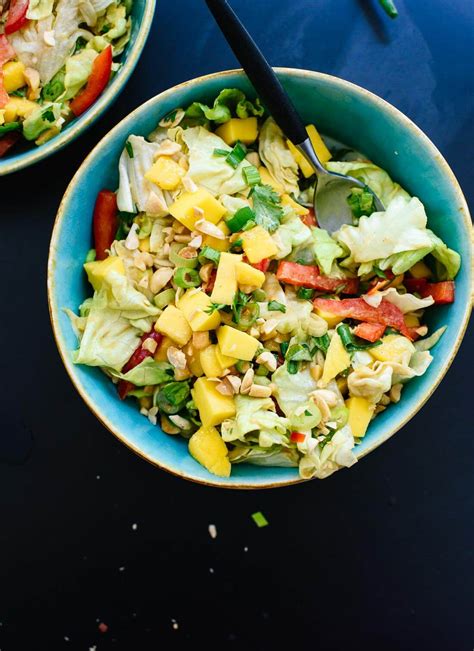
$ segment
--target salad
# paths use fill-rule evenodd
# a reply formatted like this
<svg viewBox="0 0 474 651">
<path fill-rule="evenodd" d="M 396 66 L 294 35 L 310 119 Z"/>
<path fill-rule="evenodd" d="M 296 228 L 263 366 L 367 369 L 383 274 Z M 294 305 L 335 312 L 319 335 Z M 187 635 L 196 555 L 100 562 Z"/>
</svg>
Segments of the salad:
<svg viewBox="0 0 474 651">
<path fill-rule="evenodd" d="M 132 0 L 0 0 L 0 157 L 23 138 L 39 146 L 59 134 L 65 123 L 85 112 L 101 94 L 121 64 L 113 62 L 123 51 L 130 37 Z"/>
<path fill-rule="evenodd" d="M 354 451 L 379 413 L 401 400 L 406 382 L 425 373 L 432 360 L 430 350 L 443 334 L 444 328 L 431 333 L 423 320 L 431 306 L 453 303 L 460 257 L 428 228 L 424 205 L 361 154 L 321 137 L 313 124 L 306 127 L 320 158 L 330 170 L 358 177 L 380 197 L 387 210 L 375 213 L 372 193 L 355 188 L 348 198 L 354 221 L 332 235 L 319 227 L 311 205 L 315 181 L 312 169 L 257 100 L 252 102 L 238 89 L 225 89 L 210 106 L 199 102 L 167 114 L 148 138 L 131 134 L 126 142 L 118 164 L 119 188 L 98 193 L 93 219 L 94 249 L 90 250 L 83 268 L 95 293 L 80 306 L 78 315 L 68 312 L 79 341 L 74 363 L 100 367 L 115 385 L 119 399 L 135 401 L 141 414 L 168 434 L 187 438 L 190 454 L 214 475 L 228 476 L 236 463 L 299 467 L 301 478 L 324 478 L 342 466 L 350 466 L 357 460 Z"/>
</svg>

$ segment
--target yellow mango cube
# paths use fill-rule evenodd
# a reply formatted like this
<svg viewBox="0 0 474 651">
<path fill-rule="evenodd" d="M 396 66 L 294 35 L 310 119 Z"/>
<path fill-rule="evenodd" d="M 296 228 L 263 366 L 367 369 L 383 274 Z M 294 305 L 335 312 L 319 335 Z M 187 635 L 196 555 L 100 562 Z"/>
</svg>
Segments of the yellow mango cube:
<svg viewBox="0 0 474 651">
<path fill-rule="evenodd" d="M 192 390 L 193 399 L 199 412 L 202 423 L 205 427 L 221 424 L 225 419 L 233 417 L 236 412 L 235 404 L 232 396 L 225 396 L 218 392 L 216 388 L 216 382 L 209 380 L 208 378 L 200 377 L 196 381 Z"/>
<path fill-rule="evenodd" d="M 241 262 L 236 263 L 236 272 L 237 280 L 238 284 L 242 285 L 253 286 L 260 289 L 265 281 L 265 274 L 260 270 L 256 269 L 247 263 Z"/>
<path fill-rule="evenodd" d="M 419 261 L 409 269 L 410 274 L 415 278 L 419 279 L 422 278 L 429 278 L 433 275 L 430 269 L 423 261 Z"/>
<path fill-rule="evenodd" d="M 208 377 L 213 378 L 220 377 L 223 372 L 225 367 L 221 366 L 217 357 L 216 352 L 217 346 L 214 344 L 200 351 L 199 356 L 200 363 L 204 373 Z"/>
<path fill-rule="evenodd" d="M 253 117 L 241 119 L 239 118 L 233 118 L 220 126 L 216 129 L 215 133 L 226 142 L 229 146 L 233 146 L 238 141 L 239 141 L 246 145 L 250 145 L 257 139 L 258 133 L 258 127 L 257 118 Z"/>
<path fill-rule="evenodd" d="M 220 350 L 224 355 L 246 361 L 251 361 L 260 346 L 260 342 L 254 337 L 244 332 L 238 330 L 226 325 L 220 327 L 217 333 L 217 337 Z"/>
<path fill-rule="evenodd" d="M 210 314 L 206 311 L 212 307 L 212 300 L 207 294 L 201 290 L 196 291 L 192 289 L 186 292 L 179 301 L 177 306 L 184 314 L 193 332 L 202 332 L 216 329 L 220 324 L 220 316 L 217 310 Z"/>
<path fill-rule="evenodd" d="M 321 383 L 325 386 L 340 373 L 349 367 L 351 359 L 349 354 L 344 347 L 341 339 L 338 333 L 336 331 L 332 337 L 326 356 Z"/>
<path fill-rule="evenodd" d="M 369 350 L 370 354 L 377 360 L 384 362 L 390 361 L 391 362 L 403 363 L 404 360 L 410 359 L 411 355 L 415 352 L 415 348 L 409 339 L 401 335 L 390 334 L 382 338 L 382 344 Z"/>
<path fill-rule="evenodd" d="M 420 325 L 420 319 L 412 313 L 409 313 L 404 315 L 404 320 L 405 324 L 407 327 L 411 327 L 418 328 Z"/>
<path fill-rule="evenodd" d="M 145 178 L 151 182 L 156 184 L 162 189 L 172 191 L 177 189 L 181 182 L 181 180 L 186 171 L 171 158 L 166 156 L 160 156 L 149 170 L 145 174 Z"/>
<path fill-rule="evenodd" d="M 330 160 L 332 156 L 330 152 L 316 128 L 313 124 L 311 124 L 306 126 L 306 130 L 309 136 L 314 149 L 318 157 L 322 163 L 324 163 Z"/>
<path fill-rule="evenodd" d="M 315 173 L 313 168 L 304 156 L 290 140 L 287 140 L 287 145 L 294 158 L 305 178 L 309 178 Z"/>
<path fill-rule="evenodd" d="M 366 398 L 353 396 L 344 403 L 349 410 L 348 421 L 354 437 L 361 438 L 365 436 L 368 427 L 373 415 L 375 408 L 375 404 L 371 403 Z"/>
<path fill-rule="evenodd" d="M 169 348 L 175 346 L 175 342 L 167 336 L 164 336 L 160 344 L 156 350 L 154 356 L 155 361 L 159 362 L 163 361 L 167 362 L 168 360 L 167 353 Z"/>
<path fill-rule="evenodd" d="M 344 320 L 344 316 L 329 312 L 323 310 L 319 308 L 315 308 L 314 310 L 316 314 L 327 322 L 328 328 L 332 329 L 336 327 L 340 323 Z"/>
<path fill-rule="evenodd" d="M 216 358 L 220 366 L 224 370 L 234 365 L 238 361 L 237 358 L 226 355 L 223 354 L 218 344 L 215 348 L 215 352 Z"/>
<path fill-rule="evenodd" d="M 261 165 L 258 169 L 260 176 L 262 185 L 269 185 L 279 194 L 283 193 L 284 189 L 282 185 L 277 182 L 271 175 L 267 168 Z"/>
<path fill-rule="evenodd" d="M 229 477 L 231 472 L 231 464 L 228 457 L 228 450 L 226 445 L 219 433 L 213 426 L 203 426 L 193 434 L 189 441 L 189 452 L 194 458 L 212 474 L 223 477 Z"/>
<path fill-rule="evenodd" d="M 164 310 L 155 323 L 155 331 L 159 332 L 167 336 L 179 345 L 184 346 L 190 339 L 192 335 L 192 331 L 183 312 L 173 305 L 168 305 Z"/>
<path fill-rule="evenodd" d="M 204 235 L 202 245 L 210 247 L 221 252 L 225 252 L 229 250 L 230 244 L 228 237 L 230 231 L 223 219 L 216 225 L 226 237 L 225 239 L 220 239 L 216 237 L 209 235 Z"/>
<path fill-rule="evenodd" d="M 19 61 L 11 61 L 3 64 L 3 79 L 4 87 L 7 93 L 11 93 L 21 88 L 26 85 L 26 80 L 24 75 L 25 69 L 24 64 Z"/>
<path fill-rule="evenodd" d="M 92 261 L 84 264 L 84 268 L 86 272 L 89 281 L 95 291 L 99 291 L 102 287 L 107 277 L 110 273 L 118 273 L 121 275 L 125 276 L 125 270 L 123 262 L 121 258 L 117 256 L 111 256 L 101 261 Z"/>
<path fill-rule="evenodd" d="M 191 355 L 187 355 L 187 365 L 191 373 L 196 377 L 201 377 L 204 373 L 200 360 L 200 355 L 199 351 L 193 351 Z"/>
<path fill-rule="evenodd" d="M 12 96 L 4 108 L 4 119 L 5 123 L 16 121 L 19 118 L 26 118 L 40 106 L 36 103 L 21 97 Z"/>
<path fill-rule="evenodd" d="M 281 203 L 283 206 L 287 206 L 291 208 L 298 215 L 303 216 L 308 215 L 310 211 L 305 207 L 295 201 L 287 194 L 283 194 L 282 197 Z"/>
<path fill-rule="evenodd" d="M 242 255 L 223 252 L 220 257 L 214 287 L 211 296 L 211 301 L 219 304 L 232 305 L 234 298 L 237 288 L 236 263 L 242 261 Z"/>
<path fill-rule="evenodd" d="M 196 192 L 184 192 L 179 197 L 169 208 L 170 214 L 181 223 L 190 230 L 193 230 L 196 221 L 203 218 L 211 223 L 216 224 L 223 216 L 228 211 L 210 192 L 203 188 L 199 188 Z M 203 214 L 197 214 L 194 208 L 202 210 Z"/>
<path fill-rule="evenodd" d="M 243 232 L 241 237 L 242 241 L 242 247 L 248 259 L 251 263 L 257 263 L 266 258 L 269 258 L 273 256 L 278 252 L 278 248 L 271 236 L 262 226 L 257 226 L 247 231 Z"/>
</svg>

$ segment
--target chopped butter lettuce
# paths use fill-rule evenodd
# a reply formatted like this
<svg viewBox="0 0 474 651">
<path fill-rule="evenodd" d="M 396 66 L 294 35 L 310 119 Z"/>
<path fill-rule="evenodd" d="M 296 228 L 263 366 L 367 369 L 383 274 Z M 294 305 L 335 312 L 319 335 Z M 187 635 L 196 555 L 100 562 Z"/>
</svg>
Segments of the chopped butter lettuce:
<svg viewBox="0 0 474 651">
<path fill-rule="evenodd" d="M 272 236 L 278 248 L 278 252 L 275 257 L 278 259 L 286 258 L 292 252 L 294 248 L 304 245 L 311 239 L 311 230 L 302 221 L 300 217 L 291 212 L 287 216 L 283 217 L 282 222 L 278 229 Z"/>
<path fill-rule="evenodd" d="M 288 373 L 286 362 L 272 374 L 272 382 L 275 386 L 274 394 L 281 409 L 287 417 L 291 416 L 297 407 L 307 404 L 309 399 L 308 397 L 309 393 L 317 389 L 317 383 L 312 376 L 308 367 L 300 370 L 295 374 Z"/>
<path fill-rule="evenodd" d="M 23 135 L 28 140 L 36 140 L 40 134 L 54 126 L 61 116 L 61 103 L 47 103 L 34 111 L 27 117 L 23 123 Z"/>
<path fill-rule="evenodd" d="M 384 291 L 380 291 L 373 295 L 368 295 L 364 297 L 367 303 L 373 307 L 378 307 L 383 299 L 387 300 L 398 307 L 403 314 L 416 311 L 420 309 L 424 309 L 430 306 L 434 303 L 434 299 L 430 295 L 422 299 L 415 296 L 409 293 L 400 293 L 394 288 L 390 288 Z"/>
<path fill-rule="evenodd" d="M 221 430 L 223 441 L 232 442 L 238 440 L 245 442 L 247 433 L 256 432 L 260 447 L 268 448 L 275 444 L 284 445 L 289 445 L 288 434 L 289 421 L 275 413 L 275 405 L 269 397 L 260 399 L 238 394 L 235 398 L 236 417 L 223 422 Z"/>
<path fill-rule="evenodd" d="M 97 52 L 89 48 L 84 48 L 77 53 L 66 60 L 64 81 L 65 93 L 61 98 L 63 100 L 73 98 L 86 83 L 91 73 L 93 62 L 97 56 Z"/>
<path fill-rule="evenodd" d="M 169 382 L 173 379 L 174 375 L 173 367 L 168 362 L 156 362 L 152 357 L 148 357 L 134 368 L 124 374 L 116 371 L 112 371 L 112 375 L 118 379 L 130 382 L 136 386 L 151 386 Z"/>
<path fill-rule="evenodd" d="M 51 15 L 53 10 L 54 0 L 30 0 L 26 16 L 28 20 L 41 20 Z"/>
<path fill-rule="evenodd" d="M 285 192 L 290 193 L 299 194 L 298 179 L 298 166 L 287 146 L 283 133 L 272 118 L 268 118 L 262 126 L 259 136 L 259 155 L 274 180 L 281 185 Z"/>
<path fill-rule="evenodd" d="M 325 478 L 331 475 L 341 467 L 349 467 L 355 464 L 357 459 L 352 450 L 354 446 L 354 439 L 349 425 L 347 425 L 336 431 L 330 440 L 321 447 L 315 439 L 307 439 L 310 446 L 299 462 L 299 471 L 301 476 L 305 479 L 310 479 L 314 477 Z"/>
<path fill-rule="evenodd" d="M 195 102 L 188 107 L 185 114 L 188 118 L 196 119 L 211 120 L 219 124 L 225 123 L 231 119 L 234 114 L 239 118 L 245 118 L 253 116 L 263 116 L 264 110 L 258 99 L 253 103 L 247 99 L 244 93 L 238 89 L 224 89 L 219 94 L 215 100 L 212 107 L 200 102 Z"/>
<path fill-rule="evenodd" d="M 330 275 L 334 261 L 338 258 L 344 256 L 344 251 L 334 239 L 329 234 L 326 230 L 314 227 L 311 231 L 313 242 L 313 251 L 317 262 L 322 271 L 326 275 Z"/>
</svg>

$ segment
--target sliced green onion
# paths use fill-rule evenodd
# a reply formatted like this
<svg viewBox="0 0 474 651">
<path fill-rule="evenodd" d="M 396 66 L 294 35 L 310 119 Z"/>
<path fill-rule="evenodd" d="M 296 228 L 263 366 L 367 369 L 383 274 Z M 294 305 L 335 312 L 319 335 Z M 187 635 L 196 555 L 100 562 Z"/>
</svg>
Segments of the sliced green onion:
<svg viewBox="0 0 474 651">
<path fill-rule="evenodd" d="M 215 148 L 213 151 L 213 155 L 218 156 L 228 156 L 230 151 L 222 149 L 218 148 Z"/>
<path fill-rule="evenodd" d="M 243 225 L 242 231 L 246 231 L 250 230 L 256 226 L 256 222 L 252 220 L 248 220 L 244 226 Z"/>
<path fill-rule="evenodd" d="M 256 216 L 254 211 L 250 207 L 246 206 L 238 210 L 230 219 L 225 222 L 231 232 L 235 233 L 241 231 L 246 224 L 251 220 L 255 223 Z"/>
<path fill-rule="evenodd" d="M 287 361 L 311 361 L 312 359 L 311 352 L 306 344 L 293 344 L 288 348 L 285 358 L 286 356 Z"/>
<path fill-rule="evenodd" d="M 286 306 L 280 302 L 276 301 L 273 300 L 268 303 L 268 310 L 273 311 L 279 311 L 283 313 L 286 313 Z"/>
<path fill-rule="evenodd" d="M 349 326 L 345 324 L 342 324 L 337 327 L 337 332 L 340 337 L 344 347 L 350 353 L 358 351 L 362 351 L 368 349 L 381 345 L 382 341 L 380 340 L 372 343 L 368 342 L 363 343 L 362 340 L 358 340 L 351 332 Z"/>
<path fill-rule="evenodd" d="M 266 376 L 269 374 L 269 370 L 266 366 L 262 365 L 259 365 L 256 370 L 255 373 L 257 376 Z"/>
<path fill-rule="evenodd" d="M 289 374 L 296 374 L 298 371 L 298 362 L 294 361 L 289 361 L 287 364 L 287 370 Z"/>
<path fill-rule="evenodd" d="M 235 363 L 235 367 L 238 372 L 243 374 L 246 373 L 250 366 L 249 362 L 241 360 L 239 360 Z"/>
<path fill-rule="evenodd" d="M 188 246 L 184 247 L 178 243 L 173 243 L 170 248 L 169 257 L 170 261 L 177 267 L 183 267 L 189 269 L 193 269 L 197 267 L 198 263 L 198 257 L 196 249 Z"/>
<path fill-rule="evenodd" d="M 134 158 L 134 154 L 133 147 L 129 140 L 127 140 L 125 144 L 125 148 L 129 157 L 129 158 L 133 159 Z"/>
<path fill-rule="evenodd" d="M 160 309 L 164 309 L 166 306 L 174 303 L 176 293 L 174 289 L 170 288 L 161 292 L 154 297 L 154 302 L 156 306 Z"/>
<path fill-rule="evenodd" d="M 187 401 L 190 394 L 190 389 L 187 382 L 171 382 L 166 384 L 158 391 L 154 395 L 154 405 L 167 414 L 177 414 L 184 406 Z"/>
<path fill-rule="evenodd" d="M 318 407 L 311 401 L 304 405 L 303 411 L 301 405 L 296 407 L 289 416 L 291 427 L 297 430 L 309 430 L 317 426 L 321 420 L 321 413 Z"/>
<path fill-rule="evenodd" d="M 287 341 L 285 341 L 280 344 L 280 350 L 283 357 L 285 357 L 288 349 L 289 347 L 289 342 Z"/>
<path fill-rule="evenodd" d="M 85 259 L 85 263 L 91 262 L 96 260 L 96 250 L 94 249 L 90 249 L 87 254 Z"/>
<path fill-rule="evenodd" d="M 252 514 L 252 516 L 251 516 L 258 528 L 266 527 L 269 523 L 263 513 L 259 511 Z"/>
<path fill-rule="evenodd" d="M 43 86 L 41 93 L 43 100 L 50 102 L 55 102 L 58 97 L 65 91 L 65 87 L 64 83 L 65 77 L 65 68 L 61 68 L 53 77 L 47 84 Z M 76 41 L 76 46 L 79 41 L 81 37 Z"/>
<path fill-rule="evenodd" d="M 398 16 L 398 12 L 396 7 L 393 1 L 391 0 L 379 0 L 379 3 L 384 10 L 391 19 L 395 18 Z"/>
<path fill-rule="evenodd" d="M 245 158 L 247 151 L 246 147 L 241 142 L 237 142 L 232 150 L 226 158 L 226 162 L 232 167 L 236 169 Z"/>
<path fill-rule="evenodd" d="M 211 261 L 217 265 L 220 259 L 220 252 L 212 247 L 205 245 L 200 252 L 199 257 L 201 264 L 205 264 L 205 260 L 204 262 L 201 261 L 201 257 Z"/>
<path fill-rule="evenodd" d="M 267 296 L 265 291 L 262 289 L 255 289 L 252 294 L 254 299 L 258 302 L 262 302 L 266 300 Z"/>
<path fill-rule="evenodd" d="M 260 315 L 260 309 L 258 303 L 252 302 L 246 304 L 241 306 L 237 306 L 234 312 L 234 319 L 236 323 L 240 326 L 244 328 L 248 328 L 254 324 Z"/>
<path fill-rule="evenodd" d="M 315 290 L 307 288 L 300 287 L 297 291 L 297 297 L 301 299 L 310 300 L 314 297 L 315 291 Z"/>
<path fill-rule="evenodd" d="M 253 165 L 247 165 L 242 170 L 243 176 L 245 181 L 248 186 L 253 186 L 257 184 L 261 183 L 261 179 L 260 174 L 257 168 Z"/>
<path fill-rule="evenodd" d="M 311 355 L 312 353 L 313 357 L 317 350 L 321 350 L 325 354 L 326 354 L 330 344 L 330 337 L 326 334 L 320 337 L 312 337 L 314 347 L 311 351 Z"/>
<path fill-rule="evenodd" d="M 199 286 L 201 283 L 201 278 L 196 270 L 184 267 L 178 267 L 174 273 L 174 281 L 178 287 L 183 288 L 190 288 Z"/>
<path fill-rule="evenodd" d="M 232 252 L 238 250 L 242 248 L 243 241 L 240 237 L 238 240 L 234 241 L 231 245 L 229 250 Z"/>
<path fill-rule="evenodd" d="M 11 122 L 0 125 L 0 135 L 2 135 L 12 131 L 15 131 L 19 129 L 21 125 L 19 121 L 13 121 L 15 122 Z"/>
</svg>

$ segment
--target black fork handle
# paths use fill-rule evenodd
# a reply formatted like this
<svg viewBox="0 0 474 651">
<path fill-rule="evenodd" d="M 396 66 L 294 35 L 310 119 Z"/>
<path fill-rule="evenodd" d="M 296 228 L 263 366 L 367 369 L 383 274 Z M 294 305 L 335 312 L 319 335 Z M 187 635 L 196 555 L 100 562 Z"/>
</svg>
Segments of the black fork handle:
<svg viewBox="0 0 474 651">
<path fill-rule="evenodd" d="M 207 5 L 234 53 L 259 95 L 277 123 L 291 141 L 296 145 L 305 141 L 308 137 L 303 123 L 292 102 L 275 73 L 250 35 L 226 0 L 206 0 Z"/>
</svg>

